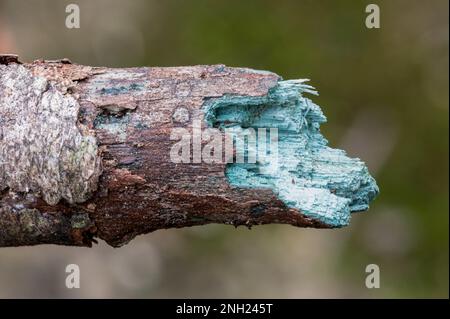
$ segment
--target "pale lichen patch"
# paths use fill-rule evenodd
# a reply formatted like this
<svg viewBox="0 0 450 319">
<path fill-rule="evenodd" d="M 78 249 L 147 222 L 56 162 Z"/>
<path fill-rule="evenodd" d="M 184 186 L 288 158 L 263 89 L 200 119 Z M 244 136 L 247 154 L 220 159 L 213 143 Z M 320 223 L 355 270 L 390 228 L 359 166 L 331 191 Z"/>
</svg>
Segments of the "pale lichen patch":
<svg viewBox="0 0 450 319">
<path fill-rule="evenodd" d="M 98 154 L 96 138 L 86 134 L 87 130 L 83 130 L 83 135 L 77 125 L 77 119 L 80 107 L 76 99 L 69 94 L 63 94 L 58 88 L 58 84 L 43 77 L 33 75 L 26 67 L 15 64 L 6 66 L 0 64 L 0 191 L 8 187 L 13 191 L 20 192 L 31 192 L 40 195 L 49 205 L 56 205 L 62 198 L 71 203 L 78 203 L 86 201 L 96 189 L 99 176 L 101 172 L 101 163 Z"/>
<path fill-rule="evenodd" d="M 174 112 L 172 116 L 173 121 L 176 122 L 181 123 L 185 123 L 189 121 L 189 110 L 183 107 L 178 107 Z"/>
</svg>

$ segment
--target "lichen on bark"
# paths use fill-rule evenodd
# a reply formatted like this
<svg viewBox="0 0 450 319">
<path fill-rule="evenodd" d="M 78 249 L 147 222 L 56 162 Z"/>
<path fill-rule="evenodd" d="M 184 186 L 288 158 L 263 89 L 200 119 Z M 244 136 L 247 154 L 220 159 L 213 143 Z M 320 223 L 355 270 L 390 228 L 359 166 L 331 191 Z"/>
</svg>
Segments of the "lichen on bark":
<svg viewBox="0 0 450 319">
<path fill-rule="evenodd" d="M 82 212 L 69 215 L 58 213 L 46 213 L 33 208 L 25 208 L 20 205 L 4 205 L 0 207 L 0 247 L 16 246 L 19 241 L 23 245 L 52 244 L 59 244 L 81 246 L 91 246 L 94 239 L 96 228 L 93 222 L 87 214 Z"/>
<path fill-rule="evenodd" d="M 79 131 L 77 120 L 80 106 L 74 97 L 59 90 L 55 81 L 50 81 L 43 77 L 33 75 L 31 71 L 22 65 L 13 63 L 8 65 L 0 65 L 0 191 L 8 188 L 16 192 L 31 192 L 41 196 L 49 205 L 56 205 L 62 198 L 71 203 L 77 203 L 86 201 L 96 189 L 99 176 L 101 172 L 101 162 L 98 153 L 96 139 L 94 135 L 87 134 L 88 130 Z"/>
</svg>

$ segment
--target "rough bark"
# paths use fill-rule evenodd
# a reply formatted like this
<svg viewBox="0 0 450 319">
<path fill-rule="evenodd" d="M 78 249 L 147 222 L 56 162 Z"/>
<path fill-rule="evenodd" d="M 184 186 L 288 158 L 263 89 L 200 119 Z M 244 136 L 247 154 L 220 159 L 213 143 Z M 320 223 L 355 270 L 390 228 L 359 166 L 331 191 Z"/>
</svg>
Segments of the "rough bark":
<svg viewBox="0 0 450 319">
<path fill-rule="evenodd" d="M 22 64 L 13 56 L 0 56 L 0 99 L 5 99 L 0 114 L 0 184 L 0 246 L 34 245 L 47 243 L 90 247 L 97 237 L 118 248 L 138 235 L 161 229 L 216 223 L 248 226 L 272 223 L 282 223 L 305 227 L 329 228 L 333 226 L 304 214 L 296 208 L 289 207 L 270 189 L 233 187 L 225 177 L 226 163 L 173 164 L 168 155 L 174 142 L 170 138 L 171 130 L 176 127 L 192 128 L 193 120 L 200 120 L 203 127 L 207 127 L 203 107 L 205 102 L 225 96 L 238 96 L 263 97 L 281 80 L 277 74 L 241 68 L 232 68 L 221 65 L 184 67 L 149 67 L 118 69 L 77 65 L 67 60 L 49 61 L 38 61 Z"/>
</svg>

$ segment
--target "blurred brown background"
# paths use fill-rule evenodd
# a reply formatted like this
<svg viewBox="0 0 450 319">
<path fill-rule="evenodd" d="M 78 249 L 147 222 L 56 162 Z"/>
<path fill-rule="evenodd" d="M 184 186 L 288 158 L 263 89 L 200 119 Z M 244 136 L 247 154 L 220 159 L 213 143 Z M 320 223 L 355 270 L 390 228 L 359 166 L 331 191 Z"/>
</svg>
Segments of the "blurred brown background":
<svg viewBox="0 0 450 319">
<path fill-rule="evenodd" d="M 215 225 L 178 230 L 164 230 L 140 237 L 121 249 L 113 249 L 102 243 L 92 249 L 49 246 L 0 249 L 0 297 L 124 297 L 273 297 L 277 298 L 328 297 L 448 297 L 449 281 L 448 217 L 449 207 L 448 183 L 449 127 L 448 59 L 449 17 L 447 0 L 417 1 L 402 0 L 382 1 L 224 1 L 48 1 L 0 0 L 0 51 L 18 53 L 23 61 L 66 57 L 77 63 L 102 66 L 166 66 L 221 63 L 274 71 L 286 78 L 309 78 L 322 95 L 313 100 L 321 106 L 330 121 L 321 128 L 332 146 L 345 148 L 349 154 L 365 159 L 382 192 L 367 213 L 353 215 L 351 226 L 338 230 L 316 230 L 277 225 L 256 227 L 251 230 Z M 365 6 L 374 2 L 381 7 L 381 29 L 365 28 Z M 379 264 L 381 272 L 381 289 L 367 289 L 365 285 L 365 266 L 372 263 Z M 81 267 L 81 289 L 65 288 L 65 266 L 72 262 Z M 68 3 L 77 3 L 81 10 L 81 29 L 67 29 L 65 8 Z"/>
</svg>

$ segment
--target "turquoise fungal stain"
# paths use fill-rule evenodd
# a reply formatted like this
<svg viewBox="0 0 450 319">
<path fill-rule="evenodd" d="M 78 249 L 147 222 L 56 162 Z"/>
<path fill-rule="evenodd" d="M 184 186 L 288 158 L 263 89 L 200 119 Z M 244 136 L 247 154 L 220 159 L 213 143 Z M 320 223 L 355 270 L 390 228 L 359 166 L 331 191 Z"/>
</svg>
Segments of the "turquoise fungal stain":
<svg viewBox="0 0 450 319">
<path fill-rule="evenodd" d="M 271 160 L 262 161 L 258 159 L 255 163 L 228 163 L 225 173 L 229 183 L 235 187 L 252 188 L 269 188 L 289 207 L 296 208 L 307 216 L 320 221 L 332 227 L 342 227 L 349 223 L 351 212 L 368 210 L 370 201 L 378 194 L 379 190 L 374 178 L 370 175 L 366 166 L 359 158 L 349 158 L 343 150 L 330 148 L 327 141 L 320 132 L 320 124 L 327 121 L 320 107 L 302 95 L 306 93 L 318 95 L 312 86 L 305 84 L 306 79 L 281 81 L 264 96 L 258 97 L 227 95 L 219 98 L 206 101 L 204 105 L 205 119 L 208 125 L 222 129 L 231 128 L 237 131 L 244 131 L 249 128 L 278 128 L 278 161 L 276 166 Z"/>
<path fill-rule="evenodd" d="M 127 93 L 131 91 L 140 91 L 144 89 L 144 86 L 141 84 L 133 83 L 128 86 L 124 86 L 107 88 L 103 88 L 100 90 L 101 94 L 106 95 L 116 95 L 123 94 Z"/>
</svg>

